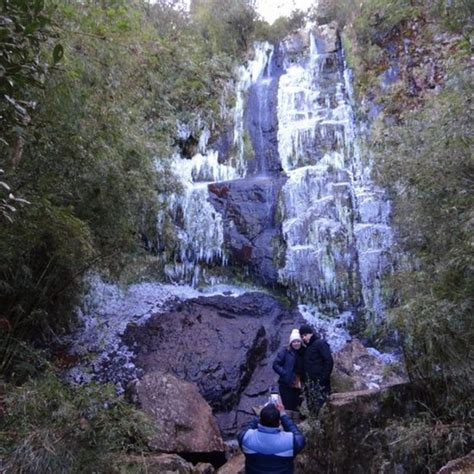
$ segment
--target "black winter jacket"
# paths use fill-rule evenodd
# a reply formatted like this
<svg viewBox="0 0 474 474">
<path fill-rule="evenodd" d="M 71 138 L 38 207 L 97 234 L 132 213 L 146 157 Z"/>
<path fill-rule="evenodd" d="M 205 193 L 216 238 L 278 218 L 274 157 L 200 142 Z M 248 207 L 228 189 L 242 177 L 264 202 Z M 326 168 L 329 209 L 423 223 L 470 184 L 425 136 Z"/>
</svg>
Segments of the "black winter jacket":
<svg viewBox="0 0 474 474">
<path fill-rule="evenodd" d="M 298 372 L 297 367 L 303 365 L 298 362 L 298 358 L 303 358 L 303 349 L 296 351 L 291 348 L 286 348 L 286 347 L 279 351 L 275 360 L 272 366 L 273 370 L 280 376 L 278 382 L 284 385 L 291 387 L 295 381 L 295 376 Z"/>
<path fill-rule="evenodd" d="M 330 377 L 333 367 L 333 360 L 329 346 L 326 341 L 319 338 L 313 334 L 304 352 L 303 377 L 304 380 L 308 378 L 324 386 L 330 387 Z"/>
</svg>

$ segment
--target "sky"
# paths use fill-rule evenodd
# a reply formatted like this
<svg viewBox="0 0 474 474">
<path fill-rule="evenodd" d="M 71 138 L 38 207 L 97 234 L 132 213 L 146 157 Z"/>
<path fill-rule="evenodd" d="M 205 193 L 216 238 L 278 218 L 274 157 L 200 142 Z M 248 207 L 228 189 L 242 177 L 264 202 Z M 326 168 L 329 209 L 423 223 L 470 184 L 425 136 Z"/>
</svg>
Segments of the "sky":
<svg viewBox="0 0 474 474">
<path fill-rule="evenodd" d="M 294 9 L 305 10 L 318 1 L 314 0 L 256 0 L 256 9 L 265 20 L 271 23 L 281 16 L 289 16 Z M 183 3 L 189 6 L 190 0 L 183 0 Z M 155 0 L 151 0 L 152 4 Z"/>
<path fill-rule="evenodd" d="M 257 11 L 263 16 L 265 20 L 271 23 L 279 17 L 282 16 L 288 16 L 295 9 L 305 10 L 315 3 L 315 0 L 256 0 Z"/>
</svg>

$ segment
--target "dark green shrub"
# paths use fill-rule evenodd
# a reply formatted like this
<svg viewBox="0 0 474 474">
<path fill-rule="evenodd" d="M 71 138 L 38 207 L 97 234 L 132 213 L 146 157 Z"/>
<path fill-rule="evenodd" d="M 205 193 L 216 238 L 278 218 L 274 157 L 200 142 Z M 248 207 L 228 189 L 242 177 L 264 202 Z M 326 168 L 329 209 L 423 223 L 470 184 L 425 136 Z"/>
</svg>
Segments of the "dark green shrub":
<svg viewBox="0 0 474 474">
<path fill-rule="evenodd" d="M 114 394 L 114 387 L 110 385 L 90 385 L 78 387 L 67 385 L 50 372 L 19 387 L 6 386 L 2 387 L 5 392 L 0 419 L 0 456 L 9 472 L 73 473 L 78 472 L 105 472 L 111 459 L 122 453 L 146 451 L 147 441 L 153 433 L 150 424 L 143 413 L 138 411 L 122 399 Z"/>
<path fill-rule="evenodd" d="M 472 247 L 474 200 L 474 164 L 472 160 L 472 86 L 467 75 L 458 74 L 443 92 L 433 97 L 421 110 L 405 114 L 404 122 L 379 136 L 375 143 L 379 174 L 382 183 L 393 191 L 394 207 L 394 220 L 399 232 L 399 241 L 403 249 L 411 257 L 411 263 L 400 270 L 393 282 L 401 303 L 392 312 L 392 322 L 401 333 L 409 374 L 424 395 L 432 410 L 439 414 L 459 417 L 469 409 L 469 402 L 474 388 L 472 366 L 469 352 L 473 345 L 472 309 L 474 305 L 474 252 Z"/>
<path fill-rule="evenodd" d="M 383 430 L 373 430 L 367 438 L 368 443 L 375 439 L 384 439 L 383 447 L 373 461 L 372 472 L 377 472 L 377 469 L 382 467 L 388 470 L 397 466 L 403 466 L 406 472 L 425 474 L 436 472 L 449 461 L 464 456 L 472 448 L 474 440 L 472 436 L 471 427 L 467 424 L 452 423 L 448 425 L 429 416 L 421 416 L 406 420 L 391 420 Z"/>
</svg>

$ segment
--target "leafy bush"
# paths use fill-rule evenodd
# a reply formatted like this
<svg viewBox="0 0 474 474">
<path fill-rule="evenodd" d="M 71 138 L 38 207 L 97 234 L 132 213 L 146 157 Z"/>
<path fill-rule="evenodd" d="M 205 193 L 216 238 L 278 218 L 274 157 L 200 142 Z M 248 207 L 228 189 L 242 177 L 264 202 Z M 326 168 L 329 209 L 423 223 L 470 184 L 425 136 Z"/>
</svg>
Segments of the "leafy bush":
<svg viewBox="0 0 474 474">
<path fill-rule="evenodd" d="M 209 54 L 224 53 L 236 58 L 244 58 L 250 45 L 255 26 L 256 14 L 252 0 L 194 0 L 191 4 L 191 15 L 193 19 L 193 27 L 197 29 L 210 46 Z"/>
<path fill-rule="evenodd" d="M 384 38 L 392 32 L 394 28 L 399 28 L 409 20 L 413 19 L 421 13 L 420 8 L 411 0 L 367 0 L 361 3 L 360 15 L 354 19 L 354 28 L 360 41 L 368 43 L 371 42 L 376 43 Z"/>
<path fill-rule="evenodd" d="M 379 430 L 374 430 L 367 436 L 367 443 L 374 439 L 384 439 L 384 448 L 374 459 L 373 465 L 374 471 L 381 467 L 388 469 L 397 466 L 403 466 L 407 472 L 426 473 L 436 472 L 449 461 L 463 456 L 470 450 L 474 441 L 468 424 L 447 424 L 436 420 L 429 416 L 420 416 L 407 420 L 391 420 L 386 428 Z"/>
<path fill-rule="evenodd" d="M 10 472 L 105 472 L 111 459 L 121 453 L 144 451 L 153 432 L 150 424 L 143 413 L 138 411 L 119 397 L 114 394 L 114 387 L 93 385 L 75 387 L 62 383 L 53 373 L 48 373 L 43 376 L 20 387 L 5 386 L 6 394 L 3 398 L 0 416 L 0 459 L 3 458 L 6 469 Z"/>
<path fill-rule="evenodd" d="M 50 37 L 50 12 L 45 11 L 43 0 L 37 0 L 29 2 L 4 0 L 2 4 L 2 10 L 0 14 L 0 127 L 2 134 L 0 141 L 0 215 L 0 225 L 3 220 L 11 221 L 17 205 L 26 202 L 21 198 L 17 197 L 13 194 L 10 185 L 3 179 L 8 161 L 13 168 L 18 166 L 22 158 L 26 129 L 32 120 L 31 116 L 35 106 L 31 91 L 42 86 L 44 76 L 49 64 L 41 57 L 40 53 L 42 44 Z M 55 49 L 54 59 L 59 60 L 62 53 L 62 47 L 58 44 Z"/>
<path fill-rule="evenodd" d="M 472 30 L 474 11 L 474 3 L 469 0 L 434 0 L 427 3 L 431 6 L 432 15 L 441 18 L 444 26 L 449 29 L 456 32 L 461 32 L 466 27 Z"/>
<path fill-rule="evenodd" d="M 472 247 L 474 207 L 474 167 L 472 159 L 472 86 L 467 73 L 450 82 L 446 90 L 435 96 L 419 112 L 405 113 L 405 122 L 374 138 L 381 182 L 393 190 L 394 208 L 394 220 L 399 232 L 399 240 L 402 247 L 412 258 L 412 264 L 401 269 L 394 281 L 400 300 L 398 308 L 394 309 L 392 315 L 395 326 L 401 331 L 409 373 L 424 395 L 432 410 L 461 418 L 467 412 L 474 387 L 471 362 L 466 355 L 473 343 L 472 324 L 472 309 L 474 305 L 474 252 Z"/>
<path fill-rule="evenodd" d="M 165 160 L 175 151 L 177 123 L 187 123 L 194 130 L 207 126 L 216 133 L 227 119 L 221 111 L 226 83 L 232 78 L 233 60 L 226 38 L 217 36 L 212 46 L 194 28 L 197 21 L 204 27 L 204 21 L 176 8 L 175 1 L 162 0 L 152 5 L 145 1 L 63 2 L 51 1 L 51 21 L 42 18 L 42 1 L 33 2 L 4 2 L 14 13 L 22 5 L 27 19 L 18 30 L 30 31 L 25 37 L 17 33 L 23 67 L 32 74 L 22 82 L 16 77 L 18 97 L 36 103 L 35 120 L 21 130 L 21 163 L 10 161 L 1 166 L 8 176 L 8 185 L 1 179 L 0 188 L 21 196 L 31 203 L 18 210 L 14 223 L 0 228 L 0 316 L 5 327 L 0 348 L 3 373 L 13 366 L 15 348 L 21 348 L 21 341 L 47 342 L 70 327 L 72 308 L 80 295 L 82 274 L 95 266 L 117 277 L 126 262 L 144 254 L 143 241 L 153 242 L 155 238 L 157 207 L 176 186 Z M 237 28 L 234 33 L 247 34 L 247 29 L 225 23 L 231 13 L 222 9 L 219 21 L 209 16 L 210 28 Z M 47 69 L 41 59 L 50 56 L 52 50 L 63 57 L 60 65 Z M 6 156 L 15 152 L 15 141 L 0 144 Z M 59 40 L 61 45 L 61 55 L 54 48 Z M 29 63 L 42 66 L 30 71 Z M 42 78 L 41 88 L 33 87 Z M 1 205 L 11 205 L 7 199 Z"/>
<path fill-rule="evenodd" d="M 271 43 L 275 43 L 282 40 L 290 34 L 296 31 L 305 25 L 308 16 L 307 13 L 301 10 L 295 10 L 287 17 L 279 17 L 270 25 L 265 21 L 260 20 L 256 22 L 255 31 L 255 36 L 258 41 L 267 41 Z"/>
<path fill-rule="evenodd" d="M 91 265 L 93 254 L 92 241 L 89 229 L 85 223 L 74 216 L 71 209 L 55 207 L 49 200 L 37 200 L 25 209 L 22 219 L 0 228 L 0 252 L 3 258 L 0 264 L 0 288 L 2 296 L 1 310 L 3 326 L 0 337 L 0 373 L 10 368 L 20 348 L 22 364 L 31 356 L 29 351 L 24 352 L 19 341 L 39 341 L 51 338 L 51 334 L 59 332 L 68 326 L 72 307 L 76 302 L 80 281 L 76 277 Z"/>
</svg>

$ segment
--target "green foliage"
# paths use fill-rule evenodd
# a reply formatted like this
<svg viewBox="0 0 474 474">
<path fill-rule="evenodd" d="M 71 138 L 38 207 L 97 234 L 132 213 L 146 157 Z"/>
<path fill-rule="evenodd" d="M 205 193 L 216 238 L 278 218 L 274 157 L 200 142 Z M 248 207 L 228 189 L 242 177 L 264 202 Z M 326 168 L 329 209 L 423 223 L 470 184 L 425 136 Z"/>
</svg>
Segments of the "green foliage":
<svg viewBox="0 0 474 474">
<path fill-rule="evenodd" d="M 136 74 L 141 56 L 136 54 L 129 63 L 122 61 L 124 44 L 110 45 L 97 32 L 114 34 L 125 19 L 138 30 L 140 25 L 134 12 L 110 10 L 99 12 L 93 8 L 79 7 L 75 10 L 65 6 L 57 9 L 53 21 L 61 22 L 62 42 L 65 55 L 61 67 L 51 72 L 41 90 L 29 90 L 30 97 L 37 103 L 34 122 L 22 134 L 22 164 L 8 167 L 11 188 L 20 191 L 31 204 L 18 213 L 14 223 L 0 229 L 0 247 L 3 257 L 0 267 L 1 314 L 8 323 L 9 330 L 1 342 L 2 370 L 8 369 L 17 340 L 46 339 L 68 327 L 72 309 L 79 291 L 81 278 L 96 262 L 112 255 L 114 263 L 119 264 L 119 256 L 138 247 L 137 233 L 147 231 L 148 221 L 153 218 L 156 194 L 159 184 L 153 168 L 153 151 L 146 142 L 145 120 L 136 103 L 140 96 L 140 77 Z M 56 60 L 62 54 L 56 50 Z M 132 75 L 137 85 L 133 88 Z M 86 13 L 95 14 L 93 19 Z"/>
<path fill-rule="evenodd" d="M 178 8 L 175 1 L 160 0 L 150 8 L 147 17 L 154 27 L 157 42 L 150 58 L 149 83 L 145 90 L 150 90 L 151 108 L 149 115 L 150 125 L 155 127 L 155 139 L 160 145 L 160 155 L 170 155 L 175 144 L 176 122 L 187 123 L 193 132 L 207 125 L 211 131 L 219 130 L 227 118 L 221 114 L 221 103 L 231 77 L 235 59 L 229 49 L 230 40 L 224 36 L 215 38 L 211 42 L 201 30 L 207 27 L 207 20 L 213 24 L 208 27 L 223 28 L 221 21 L 227 21 L 224 17 L 216 19 L 209 11 L 205 16 L 201 9 L 191 16 Z"/>
<path fill-rule="evenodd" d="M 145 415 L 114 394 L 114 386 L 92 385 L 74 387 L 64 383 L 51 373 L 45 375 L 20 387 L 3 386 L 7 393 L 2 401 L 4 410 L 0 416 L 0 458 L 4 459 L 8 472 L 105 472 L 111 460 L 121 453 L 144 451 L 153 433 L 151 426 Z"/>
<path fill-rule="evenodd" d="M 474 252 L 472 247 L 474 206 L 474 164 L 472 160 L 472 85 L 467 74 L 459 76 L 445 91 L 437 95 L 418 112 L 407 113 L 403 123 L 374 138 L 381 182 L 394 191 L 394 219 L 398 229 L 401 247 L 412 256 L 412 266 L 402 269 L 394 280 L 394 284 L 399 293 L 400 305 L 393 312 L 393 321 L 404 337 L 403 341 L 409 374 L 435 412 L 458 416 L 466 415 L 473 389 L 472 363 L 468 355 L 474 341 L 472 322 L 472 309 L 474 305 Z"/>
<path fill-rule="evenodd" d="M 307 18 L 307 13 L 301 10 L 295 10 L 287 17 L 281 17 L 277 19 L 270 25 L 266 22 L 261 20 L 257 21 L 255 25 L 255 37 L 260 41 L 267 41 L 271 43 L 275 43 L 282 40 L 290 34 L 296 31 L 305 25 Z"/>
<path fill-rule="evenodd" d="M 430 55 L 435 62 L 447 60 L 443 56 L 443 50 L 434 38 L 434 34 L 447 31 L 463 32 L 465 40 L 464 44 L 456 47 L 457 51 L 450 50 L 448 54 L 456 56 L 465 48 L 464 57 L 469 55 L 469 38 L 472 33 L 473 3 L 465 0 L 408 0 L 398 1 L 372 0 L 340 2 L 332 0 L 324 0 L 313 15 L 321 21 L 337 20 L 340 26 L 345 26 L 342 34 L 342 38 L 347 61 L 355 73 L 356 92 L 361 96 L 370 97 L 372 101 L 384 101 L 384 105 L 392 109 L 389 113 L 393 112 L 398 101 L 400 110 L 413 93 L 406 90 L 416 74 L 427 75 L 422 59 Z M 380 85 L 380 74 L 387 70 L 391 63 L 401 67 L 401 82 L 392 86 L 388 90 Z M 402 37 L 409 41 L 402 45 Z M 440 76 L 431 80 L 440 81 Z"/>
<path fill-rule="evenodd" d="M 457 32 L 461 32 L 466 26 L 472 31 L 474 12 L 474 3 L 469 0 L 435 0 L 427 3 L 431 6 L 431 11 L 434 16 L 441 18 L 444 26 L 448 29 Z"/>
<path fill-rule="evenodd" d="M 410 404 L 405 408 L 401 407 L 400 392 L 384 392 L 376 402 L 373 398 L 368 414 L 364 409 L 368 400 L 363 400 L 364 395 L 360 392 L 359 399 L 348 396 L 343 403 L 335 403 L 329 411 L 325 405 L 321 411 L 318 419 L 310 416 L 303 426 L 306 442 L 306 447 L 300 467 L 302 473 L 313 473 L 317 465 L 320 472 L 351 472 L 382 473 L 401 472 L 423 474 L 437 472 L 445 464 L 470 452 L 474 442 L 472 427 L 472 420 L 448 422 L 442 420 L 423 410 L 415 413 L 416 405 Z M 407 412 L 404 417 L 392 416 L 394 410 Z M 340 382 L 340 389 L 351 389 Z M 351 446 L 351 450 L 347 451 L 347 445 Z"/>
<path fill-rule="evenodd" d="M 214 54 L 223 52 L 235 58 L 241 58 L 245 56 L 250 45 L 249 41 L 252 37 L 255 26 L 256 14 L 252 0 L 193 0 L 191 3 L 191 13 L 193 21 L 193 25 L 200 33 L 205 40 L 210 46 L 209 54 Z"/>
<path fill-rule="evenodd" d="M 372 431 L 367 438 L 367 442 L 383 439 L 384 450 L 380 450 L 378 455 L 374 457 L 373 467 L 378 468 L 382 466 L 386 468 L 397 466 L 404 466 L 407 472 L 426 473 L 436 472 L 450 460 L 464 456 L 473 442 L 472 434 L 469 425 L 455 424 L 446 424 L 429 416 L 420 416 L 410 419 L 391 420 L 386 428 Z"/>
<path fill-rule="evenodd" d="M 0 167 L 5 168 L 8 160 L 12 167 L 17 167 L 22 157 L 25 131 L 31 121 L 31 114 L 35 107 L 30 90 L 42 86 L 44 75 L 47 70 L 47 62 L 40 57 L 41 44 L 48 38 L 50 22 L 49 12 L 45 11 L 43 0 L 28 1 L 3 0 L 0 16 L 0 129 L 2 133 L 0 140 Z M 0 183 L 0 222 L 4 220 L 11 221 L 18 204 L 27 203 L 24 199 L 15 197 L 9 185 L 2 179 Z M 0 169 L 0 175 L 6 173 L 4 169 Z"/>
<path fill-rule="evenodd" d="M 377 42 L 393 32 L 395 28 L 399 29 L 408 21 L 413 19 L 418 16 L 421 12 L 420 8 L 411 0 L 367 0 L 361 4 L 360 14 L 355 18 L 353 23 L 358 39 L 363 43 Z"/>
<path fill-rule="evenodd" d="M 3 258 L 0 264 L 0 315 L 7 329 L 3 336 L 0 350 L 3 372 L 15 366 L 14 353 L 21 341 L 46 341 L 70 327 L 72 310 L 81 291 L 81 280 L 84 273 L 99 266 L 114 276 L 119 276 L 126 261 L 133 261 L 143 253 L 142 239 L 154 243 L 158 207 L 177 186 L 165 159 L 175 150 L 177 123 L 187 123 L 194 130 L 206 126 L 216 132 L 226 119 L 220 112 L 225 89 L 232 76 L 234 59 L 228 51 L 228 40 L 217 36 L 211 46 L 195 28 L 197 21 L 204 28 L 205 21 L 176 8 L 176 2 L 163 0 L 151 5 L 146 1 L 58 2 L 52 0 L 47 3 L 52 15 L 49 29 L 39 29 L 41 36 L 23 44 L 28 54 L 22 60 L 38 61 L 42 66 L 47 57 L 57 64 L 52 68 L 39 70 L 23 83 L 21 89 L 36 106 L 35 120 L 21 130 L 21 141 L 3 144 L 6 155 L 14 153 L 19 142 L 22 159 L 5 163 L 8 184 L 1 180 L 0 187 L 8 193 L 20 193 L 30 204 L 20 209 L 13 224 L 0 228 L 0 249 Z M 225 10 L 221 19 L 209 18 L 211 28 L 228 28 Z M 32 11 L 31 2 L 6 2 L 21 5 L 33 16 L 41 13 Z M 7 195 L 2 205 L 11 205 Z M 41 78 L 42 88 L 35 87 Z"/>
<path fill-rule="evenodd" d="M 317 5 L 317 7 L 312 9 L 311 14 L 321 25 L 332 21 L 336 21 L 341 29 L 360 11 L 361 2 L 357 0 L 346 0 L 342 2 L 335 0 L 320 0 Z"/>
<path fill-rule="evenodd" d="M 348 25 L 354 28 L 360 41 L 363 42 L 370 42 L 376 37 L 382 37 L 390 33 L 392 29 L 398 27 L 403 23 L 419 15 L 422 4 L 428 2 L 408 0 L 365 0 L 361 1 L 353 0 L 349 0 L 342 2 L 334 0 L 323 0 L 319 2 L 317 7 L 312 13 L 316 18 L 319 23 L 327 23 L 331 21 L 337 21 L 341 28 Z"/>
</svg>

